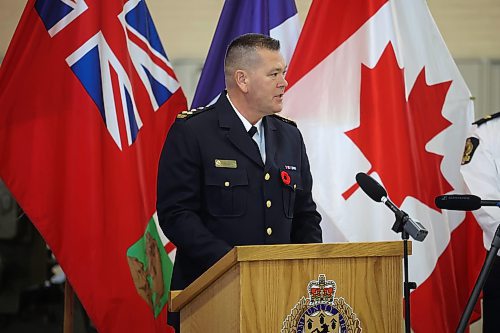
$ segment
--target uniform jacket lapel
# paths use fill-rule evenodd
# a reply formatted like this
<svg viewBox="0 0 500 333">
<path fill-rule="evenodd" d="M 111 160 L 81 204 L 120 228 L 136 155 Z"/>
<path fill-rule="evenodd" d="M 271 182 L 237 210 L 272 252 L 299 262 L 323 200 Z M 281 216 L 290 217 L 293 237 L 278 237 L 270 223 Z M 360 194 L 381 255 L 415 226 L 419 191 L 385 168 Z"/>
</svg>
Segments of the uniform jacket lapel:
<svg viewBox="0 0 500 333">
<path fill-rule="evenodd" d="M 258 150 L 253 140 L 246 131 L 241 121 L 235 113 L 224 92 L 223 92 L 214 108 L 218 111 L 219 122 L 219 126 L 227 131 L 227 137 L 230 142 L 244 154 L 261 167 L 263 167 L 262 159 Z"/>
<path fill-rule="evenodd" d="M 265 136 L 266 158 L 266 165 L 269 164 L 274 163 L 277 151 L 278 141 L 278 132 L 273 120 L 271 117 L 264 117 L 263 121 L 264 121 Z"/>
</svg>

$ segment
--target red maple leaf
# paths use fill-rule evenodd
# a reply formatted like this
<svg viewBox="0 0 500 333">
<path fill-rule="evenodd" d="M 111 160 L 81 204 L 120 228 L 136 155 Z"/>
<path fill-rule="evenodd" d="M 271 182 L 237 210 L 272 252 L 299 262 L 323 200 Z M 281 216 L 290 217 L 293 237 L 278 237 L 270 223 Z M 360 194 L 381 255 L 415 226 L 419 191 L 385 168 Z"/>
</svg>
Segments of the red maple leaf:
<svg viewBox="0 0 500 333">
<path fill-rule="evenodd" d="M 372 165 L 369 173 L 374 172 L 378 173 L 392 201 L 399 206 L 408 195 L 416 198 L 428 206 L 434 208 L 434 197 L 449 191 L 453 188 L 442 175 L 440 167 L 443 156 L 425 150 L 426 144 L 439 133 L 452 124 L 442 116 L 441 112 L 451 81 L 430 85 L 426 83 L 424 67 L 420 72 L 406 102 L 405 94 L 404 71 L 398 67 L 393 47 L 389 42 L 375 67 L 371 69 L 363 65 L 361 73 L 360 126 L 345 133 L 359 148 Z M 343 193 L 346 199 L 352 194 L 353 188 Z"/>
</svg>

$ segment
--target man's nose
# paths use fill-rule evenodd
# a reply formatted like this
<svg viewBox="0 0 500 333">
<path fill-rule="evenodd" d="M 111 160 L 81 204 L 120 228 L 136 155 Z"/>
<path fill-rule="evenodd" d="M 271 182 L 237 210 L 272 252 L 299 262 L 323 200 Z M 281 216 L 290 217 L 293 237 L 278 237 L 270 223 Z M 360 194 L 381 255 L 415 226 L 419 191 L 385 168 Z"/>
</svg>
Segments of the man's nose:
<svg viewBox="0 0 500 333">
<path fill-rule="evenodd" d="M 282 80 L 281 79 L 279 83 L 278 81 L 277 87 L 280 88 L 282 87 L 285 88 L 288 86 L 288 83 L 284 76 L 285 75 L 281 76 Z"/>
<path fill-rule="evenodd" d="M 288 82 L 285 78 L 284 76 L 283 79 L 284 87 L 285 89 L 288 85 Z"/>
</svg>

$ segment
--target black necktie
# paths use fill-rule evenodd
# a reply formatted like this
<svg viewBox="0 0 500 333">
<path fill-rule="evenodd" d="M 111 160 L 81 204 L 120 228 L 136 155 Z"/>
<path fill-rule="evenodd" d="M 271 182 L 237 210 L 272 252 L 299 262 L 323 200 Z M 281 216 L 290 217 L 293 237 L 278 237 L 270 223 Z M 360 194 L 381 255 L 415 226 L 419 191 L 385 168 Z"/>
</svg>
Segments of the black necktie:
<svg viewBox="0 0 500 333">
<path fill-rule="evenodd" d="M 249 134 L 252 139 L 254 135 L 257 131 L 257 128 L 254 126 L 253 126 L 248 130 L 248 134 Z"/>
<path fill-rule="evenodd" d="M 257 132 L 257 128 L 254 126 L 252 126 L 247 132 L 251 138 L 252 142 L 253 142 L 255 147 L 256 147 L 259 154 L 262 157 L 261 155 L 259 146 L 255 140 L 253 140 L 253 137 L 256 132 Z"/>
</svg>

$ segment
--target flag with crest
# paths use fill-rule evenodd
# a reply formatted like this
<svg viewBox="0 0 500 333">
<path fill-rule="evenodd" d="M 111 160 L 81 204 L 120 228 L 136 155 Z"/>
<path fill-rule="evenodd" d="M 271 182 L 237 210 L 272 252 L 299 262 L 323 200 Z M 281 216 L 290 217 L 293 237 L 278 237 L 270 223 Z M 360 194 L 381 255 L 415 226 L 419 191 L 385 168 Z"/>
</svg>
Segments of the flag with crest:
<svg viewBox="0 0 500 333">
<path fill-rule="evenodd" d="M 29 0 L 24 11 L 0 70 L 0 176 L 49 245 L 99 332 L 167 332 L 166 311 L 171 263 L 167 253 L 174 247 L 162 238 L 152 217 L 155 210 L 157 165 L 165 136 L 177 113 L 186 108 L 186 100 L 156 30 L 144 0 L 113 1 L 81 0 Z"/>
<path fill-rule="evenodd" d="M 395 218 L 392 212 L 369 198 L 355 183 L 355 174 L 365 172 L 377 179 L 386 189 L 392 201 L 425 226 L 429 233 L 424 242 L 413 242 L 413 254 L 410 258 L 410 279 L 419 286 L 412 294 L 412 327 L 415 332 L 454 332 L 482 262 L 481 232 L 470 214 L 441 211 L 434 204 L 434 197 L 451 192 L 463 192 L 464 188 L 459 169 L 467 128 L 473 118 L 473 107 L 469 91 L 441 37 L 424 0 L 385 0 L 323 1 L 317 0 L 312 3 L 287 74 L 289 86 L 285 95 L 284 114 L 296 120 L 304 136 L 315 182 L 313 195 L 323 216 L 324 241 L 379 241 L 401 239 L 390 230 Z"/>
</svg>

